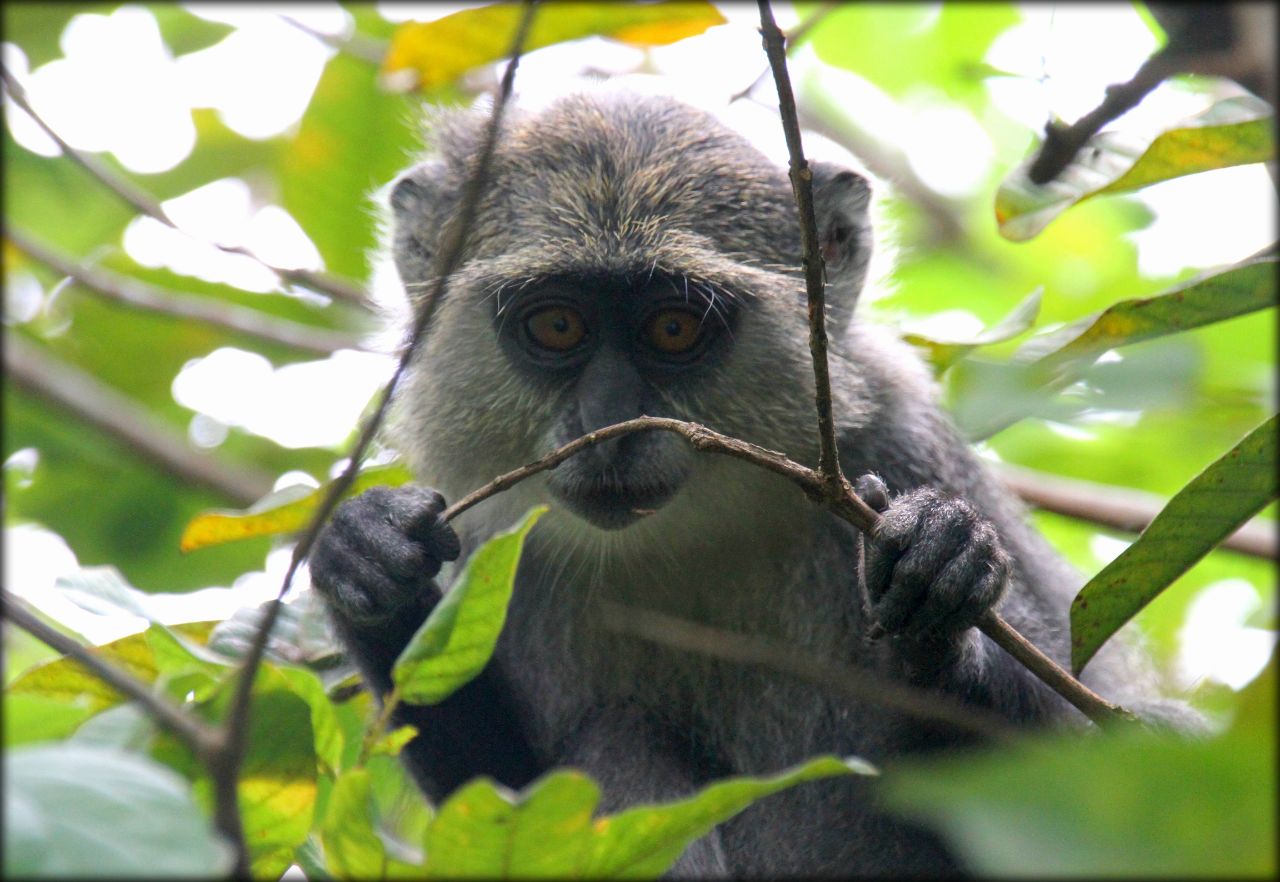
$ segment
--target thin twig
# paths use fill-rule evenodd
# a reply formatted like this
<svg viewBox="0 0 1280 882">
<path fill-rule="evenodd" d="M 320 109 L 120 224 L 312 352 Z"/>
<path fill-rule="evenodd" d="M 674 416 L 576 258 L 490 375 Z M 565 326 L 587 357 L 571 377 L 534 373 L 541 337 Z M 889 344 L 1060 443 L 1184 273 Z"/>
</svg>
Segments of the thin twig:
<svg viewBox="0 0 1280 882">
<path fill-rule="evenodd" d="M 1073 160 L 1082 146 L 1108 123 L 1116 119 L 1134 107 L 1150 92 L 1177 69 L 1170 56 L 1163 50 L 1151 55 L 1129 82 L 1107 86 L 1105 99 L 1094 109 L 1069 127 L 1053 120 L 1045 126 L 1045 139 L 1038 154 L 1028 170 L 1028 176 L 1032 183 L 1042 185 L 1056 178 Z"/>
<path fill-rule="evenodd" d="M 267 605 L 253 643 L 243 662 L 229 711 L 224 724 L 228 734 L 228 754 L 232 782 L 237 775 L 246 745 L 248 715 L 254 675 L 262 660 L 269 637 L 297 569 L 308 553 L 328 516 L 354 480 L 365 452 L 379 428 L 402 376 L 413 359 L 429 324 L 434 305 L 440 298 L 448 278 L 457 267 L 476 212 L 480 193 L 486 183 L 504 112 L 513 88 L 515 74 L 533 16 L 534 5 L 527 2 L 511 46 L 510 57 L 493 108 L 485 138 L 475 166 L 464 187 L 459 211 L 441 250 L 432 294 L 415 320 L 411 335 L 395 372 L 383 391 L 376 409 L 366 421 L 351 454 L 347 468 L 332 482 L 295 547 L 277 598 Z"/>
<path fill-rule="evenodd" d="M 1005 720 L 990 712 L 970 707 L 944 694 L 886 680 L 858 668 L 791 647 L 775 639 L 719 629 L 655 611 L 609 601 L 600 601 L 603 623 L 612 630 L 671 647 L 748 666 L 755 666 L 792 675 L 858 701 L 871 703 L 907 714 L 918 719 L 942 723 L 981 737 L 1010 742 L 1018 732 Z"/>
<path fill-rule="evenodd" d="M 819 24 L 841 5 L 836 2 L 824 2 L 810 15 L 791 29 L 785 34 L 786 50 L 788 56 L 800 44 L 813 28 Z M 733 103 L 749 96 L 772 73 L 770 68 L 767 64 L 765 69 L 746 87 L 730 97 L 728 103 Z"/>
<path fill-rule="evenodd" d="M 357 336 L 348 332 L 325 329 L 275 317 L 258 310 L 177 291 L 171 291 L 113 272 L 85 265 L 45 245 L 23 231 L 10 227 L 5 234 L 21 251 L 105 298 L 133 308 L 200 322 L 251 336 L 263 341 L 318 354 L 328 355 L 341 349 L 358 349 L 362 346 Z"/>
<path fill-rule="evenodd" d="M 89 648 L 41 621 L 25 601 L 5 589 L 2 593 L 4 617 L 52 648 L 80 663 L 96 677 L 123 694 L 139 702 L 158 723 L 173 733 L 199 756 L 204 756 L 217 739 L 217 733 L 200 720 L 155 692 L 145 683 L 117 667 Z"/>
<path fill-rule="evenodd" d="M 0 76 L 13 101 L 58 145 L 65 155 L 87 171 L 119 198 L 140 213 L 152 218 L 179 232 L 185 232 L 151 195 L 114 171 L 95 157 L 71 146 L 33 109 L 28 100 L 25 90 L 6 68 L 0 68 Z M 248 257 L 287 281 L 304 286 L 332 297 L 368 308 L 371 301 L 366 293 L 350 283 L 325 274 L 303 269 L 284 268 L 267 262 L 247 248 L 212 242 L 213 246 L 226 253 Z"/>
<path fill-rule="evenodd" d="M 63 408 L 123 443 L 131 450 L 157 464 L 183 482 L 207 487 L 240 506 L 250 505 L 270 491 L 275 479 L 271 475 L 247 464 L 226 462 L 210 454 L 193 449 L 182 435 L 147 408 L 89 374 L 44 352 L 17 332 L 6 330 L 4 337 L 4 364 L 6 372 L 22 388 Z"/>
<path fill-rule="evenodd" d="M 499 476 L 446 508 L 441 516 L 447 521 L 486 499 L 542 471 L 554 468 L 586 447 L 633 432 L 651 430 L 667 431 L 682 436 L 698 451 L 729 456 L 746 461 L 782 476 L 796 484 L 808 497 L 869 535 L 876 535 L 881 517 L 852 491 L 835 498 L 828 495 L 826 482 L 818 472 L 789 459 L 785 455 L 714 431 L 702 425 L 668 418 L 640 417 L 597 430 L 564 445 L 536 461 Z M 1098 725 L 1135 719 L 1128 711 L 1098 696 L 1019 634 L 992 610 L 978 625 L 981 631 Z"/>
<path fill-rule="evenodd" d="M 803 153 L 794 97 L 786 63 L 784 39 L 774 20 L 768 0 L 759 0 L 763 44 L 777 85 L 780 114 L 790 160 L 789 174 L 798 207 L 809 322 L 809 342 L 815 378 L 815 398 L 818 417 L 819 445 L 818 473 L 822 476 L 826 494 L 833 498 L 846 495 L 848 484 L 840 469 L 832 409 L 825 323 L 825 268 L 821 254 L 812 193 L 812 174 Z"/>
<path fill-rule="evenodd" d="M 1027 503 L 1037 508 L 1132 533 L 1140 533 L 1164 507 L 1164 500 L 1155 495 L 1130 489 L 1067 478 L 1000 463 L 994 469 L 1007 486 Z M 1274 560 L 1280 557 L 1280 547 L 1274 523 L 1259 518 L 1247 523 L 1222 542 L 1218 547 L 1261 558 Z"/>
</svg>

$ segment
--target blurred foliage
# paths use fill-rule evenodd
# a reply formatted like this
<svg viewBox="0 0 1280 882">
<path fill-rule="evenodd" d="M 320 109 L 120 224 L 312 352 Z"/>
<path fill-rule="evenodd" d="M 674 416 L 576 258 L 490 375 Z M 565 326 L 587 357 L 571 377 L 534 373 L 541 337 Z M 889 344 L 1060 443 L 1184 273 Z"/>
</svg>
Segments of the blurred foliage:
<svg viewBox="0 0 1280 882">
<path fill-rule="evenodd" d="M 1229 269 L 1189 266 L 1167 277 L 1141 274 L 1131 236 L 1156 220 L 1133 190 L 1160 180 L 1273 156 L 1269 110 L 1219 84 L 1168 84 L 1206 95 L 1205 112 L 1135 146 L 1123 122 L 1082 152 L 1076 183 L 1034 190 L 1019 176 L 1037 135 L 994 101 L 987 51 L 1024 17 L 1011 3 L 798 5 L 818 74 L 797 78 L 801 106 L 827 134 L 901 186 L 883 194 L 882 213 L 902 247 L 883 295 L 865 308 L 900 328 L 937 370 L 947 404 L 964 424 L 991 424 L 985 402 L 1028 404 L 993 425 L 983 451 L 1029 468 L 1172 496 L 1275 413 L 1274 262 Z M 591 780 L 568 773 L 547 778 L 519 797 L 478 782 L 433 816 L 392 757 L 407 735 L 395 730 L 366 743 L 371 702 L 336 661 L 307 595 L 290 604 L 256 682 L 250 755 L 240 790 L 256 874 L 275 877 L 295 863 L 313 878 L 421 872 L 424 844 L 440 848 L 440 871 L 495 870 L 481 861 L 520 854 L 507 870 L 574 869 L 657 875 L 696 834 L 771 789 L 848 769 L 826 759 L 778 778 L 721 782 L 689 801 L 584 825 L 595 805 Z M 939 826 L 981 870 L 998 873 L 1274 872 L 1273 745 L 1273 667 L 1242 698 L 1205 683 L 1201 703 L 1232 722 L 1224 736 L 1191 745 L 1141 736 L 1028 742 L 1016 755 L 949 759 L 885 776 L 892 803 Z M 229 584 L 262 566 L 266 550 L 300 524 L 320 491 L 287 488 L 250 506 L 195 484 L 30 388 L 5 380 L 6 526 L 33 521 L 64 537 L 86 569 L 56 589 L 79 604 L 149 619 L 147 630 L 101 646 L 99 653 L 214 721 L 225 711 L 231 667 L 251 638 L 259 611 L 246 609 L 226 622 L 165 627 L 149 612 L 148 595 Z M 506 47 L 461 30 L 440 44 L 442 23 L 396 26 L 371 7 L 352 4 L 301 119 L 280 135 L 244 137 L 208 106 L 191 109 L 195 147 L 168 171 L 132 174 L 108 152 L 95 158 L 161 201 L 231 177 L 246 183 L 254 206 L 279 206 L 302 226 L 330 274 L 357 286 L 369 278 L 379 223 L 372 196 L 414 157 L 422 97 L 382 90 L 379 67 L 412 66 L 433 104 L 468 103 L 493 77 L 467 68 L 497 59 Z M 224 857 L 194 813 L 210 813 L 210 780 L 189 751 L 85 670 L 9 629 L 5 645 L 6 873 L 102 872 L 89 837 L 107 815 L 141 868 L 218 874 Z M 174 399 L 174 379 L 185 366 L 229 345 L 261 353 L 277 367 L 316 357 L 220 328 L 122 308 L 45 268 L 5 242 L 5 330 L 126 395 L 183 440 L 195 415 Z M 36 155 L 5 130 L 3 149 L 5 222 L 69 256 L 159 286 L 320 328 L 369 333 L 379 322 L 368 310 L 284 279 L 267 294 L 135 261 L 122 246 L 136 213 L 68 157 Z M 901 113 L 938 106 L 965 113 L 990 139 L 993 158 L 967 193 L 939 193 L 916 174 L 902 147 L 863 122 L 840 86 L 853 76 Z M 1175 661 L 1188 607 L 1205 589 L 1229 579 L 1250 583 L 1265 611 L 1276 599 L 1272 564 L 1217 549 L 1172 582 L 1145 568 L 1144 596 L 1159 594 L 1137 617 L 1163 665 Z M 576 6 L 577 15 L 543 19 L 534 46 L 600 33 L 643 46 L 673 41 L 715 25 L 721 14 L 706 3 Z M 233 425 L 211 451 L 227 472 L 305 473 L 322 485 L 345 454 L 342 446 L 292 449 Z M 76 15 L 110 15 L 117 3 L 4 5 L 4 34 L 34 70 L 62 57 L 62 32 Z M 450 626 L 500 626 L 507 585 L 495 583 L 424 630 L 415 662 L 449 664 Z M 1107 565 L 1107 545 L 1134 538 L 1054 514 L 1036 513 L 1036 525 L 1086 575 Z M 235 30 L 174 5 L 144 4 L 175 57 L 217 45 Z M 1246 468 L 1260 499 L 1274 498 L 1273 452 Z M 459 12 L 448 28 L 513 14 L 509 8 Z M 1186 207 L 1210 224 L 1235 208 L 1226 203 Z M 1204 506 L 1193 511 L 1188 535 L 1203 536 Z M 998 223 L 1022 223 L 1019 243 L 1002 236 Z M 501 839 L 498 851 L 481 853 L 472 846 Z M 1275 628 L 1273 613 L 1249 624 Z M 112 794 L 122 774 L 133 788 Z"/>
</svg>

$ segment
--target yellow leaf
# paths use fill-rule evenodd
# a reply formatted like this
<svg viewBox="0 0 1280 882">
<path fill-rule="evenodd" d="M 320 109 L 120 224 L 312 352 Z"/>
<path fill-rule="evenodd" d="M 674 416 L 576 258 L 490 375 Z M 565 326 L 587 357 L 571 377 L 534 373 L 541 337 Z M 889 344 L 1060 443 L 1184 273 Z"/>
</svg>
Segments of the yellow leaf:
<svg viewBox="0 0 1280 882">
<path fill-rule="evenodd" d="M 471 69 L 506 57 L 520 14 L 520 7 L 513 4 L 496 4 L 457 12 L 427 23 L 409 22 L 400 26 L 393 37 L 381 70 L 389 83 L 399 71 L 414 71 L 419 88 L 426 90 L 452 82 Z M 591 36 L 602 36 L 641 46 L 669 44 L 725 22 L 724 17 L 708 2 L 666 2 L 642 4 L 586 3 L 561 3 L 540 4 L 525 46 L 526 51 Z"/>
</svg>

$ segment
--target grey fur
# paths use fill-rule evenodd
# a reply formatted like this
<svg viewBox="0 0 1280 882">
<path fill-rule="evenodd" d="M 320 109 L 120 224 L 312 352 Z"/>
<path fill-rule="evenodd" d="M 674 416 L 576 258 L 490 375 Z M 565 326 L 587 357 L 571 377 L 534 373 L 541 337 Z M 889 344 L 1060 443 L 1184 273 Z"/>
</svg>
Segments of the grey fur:
<svg viewBox="0 0 1280 882">
<path fill-rule="evenodd" d="M 815 464 L 817 448 L 796 207 L 786 174 L 708 116 L 670 100 L 601 93 L 567 97 L 539 114 L 508 119 L 464 263 L 452 279 L 398 400 L 395 439 L 422 483 L 453 499 L 601 423 L 646 413 L 695 421 Z M 852 527 L 815 507 L 787 481 L 736 460 L 695 454 L 673 435 L 654 433 L 622 439 L 629 447 L 593 452 L 494 497 L 457 519 L 463 556 L 539 502 L 554 505 L 530 536 L 493 669 L 506 683 L 539 766 L 577 764 L 602 781 L 607 809 L 684 795 L 719 775 L 769 773 L 819 752 L 860 755 L 874 761 L 958 743 L 955 735 L 777 674 L 731 665 L 606 632 L 593 610 L 602 598 L 634 604 L 731 630 L 774 637 L 842 663 L 857 664 L 986 706 L 1018 724 L 1080 723 L 1079 716 L 967 624 L 958 611 L 938 641 L 899 634 L 870 646 L 857 591 L 858 536 Z M 817 212 L 828 261 L 834 400 L 843 466 L 851 478 L 875 472 L 891 491 L 889 516 L 916 545 L 896 558 L 899 571 L 951 553 L 936 532 L 954 532 L 955 553 L 975 560 L 954 594 L 1001 560 L 988 600 L 1019 630 L 1061 661 L 1067 657 L 1066 609 L 1079 579 L 1024 522 L 1024 511 L 961 441 L 936 405 L 932 379 L 904 343 L 853 316 L 870 249 L 866 181 L 833 166 L 815 168 Z M 731 342 L 721 362 L 670 383 L 626 382 L 631 397 L 601 405 L 601 392 L 516 369 L 498 333 L 511 297 L 556 276 L 642 279 L 656 272 L 706 285 L 737 304 Z M 955 858 L 929 833 L 876 812 L 861 780 L 809 784 L 758 804 L 689 849 L 675 873 L 699 875 L 872 874 L 955 871 Z M 483 113 L 458 113 L 434 121 L 432 154 L 394 187 L 392 245 L 401 279 L 415 304 L 429 283 L 442 225 L 454 210 L 484 122 Z M 675 494 L 652 514 L 623 529 L 601 529 L 557 501 L 612 468 L 634 483 L 668 482 Z M 1142 659 L 1113 645 L 1089 667 L 1088 682 L 1116 700 L 1133 701 L 1151 688 Z M 343 627 L 345 582 L 367 552 L 342 551 L 331 527 L 312 574 Z M 357 656 L 369 654 L 376 635 L 348 640 Z M 880 590 L 897 590 L 892 559 Z M 953 516 L 946 527 L 929 527 L 938 510 Z"/>
</svg>

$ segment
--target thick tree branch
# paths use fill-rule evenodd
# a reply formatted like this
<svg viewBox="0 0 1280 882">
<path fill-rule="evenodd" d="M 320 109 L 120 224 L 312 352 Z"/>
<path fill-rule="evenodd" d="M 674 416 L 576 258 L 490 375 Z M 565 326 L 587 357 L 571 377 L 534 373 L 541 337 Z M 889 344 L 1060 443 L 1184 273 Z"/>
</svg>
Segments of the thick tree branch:
<svg viewBox="0 0 1280 882">
<path fill-rule="evenodd" d="M 113 170 L 94 156 L 72 147 L 32 108 L 20 83 L 5 68 L 0 70 L 0 76 L 13 101 L 58 145 L 65 155 L 87 171 L 116 196 L 139 212 L 156 220 L 175 230 L 184 232 L 150 194 Z M 264 260 L 246 248 L 213 242 L 212 245 L 225 253 L 249 257 L 288 282 L 295 283 L 335 298 L 369 308 L 370 300 L 365 292 L 350 283 L 329 275 L 308 270 L 279 267 Z"/>
<path fill-rule="evenodd" d="M 7 372 L 20 387 L 69 411 L 76 417 L 105 432 L 183 481 L 210 488 L 238 505 L 248 506 L 270 491 L 274 481 L 271 475 L 244 464 L 233 465 L 190 447 L 183 436 L 157 417 L 148 409 L 87 373 L 47 354 L 16 332 L 5 331 L 4 364 Z"/>
<path fill-rule="evenodd" d="M 104 659 L 89 647 L 45 624 L 23 600 L 5 589 L 2 593 L 4 617 L 52 648 L 80 663 L 95 676 L 126 696 L 139 702 L 158 723 L 178 737 L 199 756 L 204 757 L 217 742 L 218 734 L 200 720 L 153 691 L 150 686 Z"/>
<path fill-rule="evenodd" d="M 1164 507 L 1164 501 L 1157 496 L 1135 490 L 1071 479 L 999 463 L 995 469 L 1007 486 L 1029 504 L 1037 508 L 1128 532 L 1140 533 Z M 1221 543 L 1220 547 L 1256 557 L 1274 560 L 1280 557 L 1280 545 L 1274 524 L 1260 519 L 1247 523 Z"/>
<path fill-rule="evenodd" d="M 106 299 L 137 309 L 196 321 L 255 337 L 260 340 L 326 356 L 340 349 L 362 349 L 358 336 L 347 332 L 329 330 L 275 317 L 258 310 L 181 292 L 166 290 L 124 275 L 82 264 L 46 245 L 21 230 L 10 228 L 4 233 L 20 250 Z"/>
</svg>

